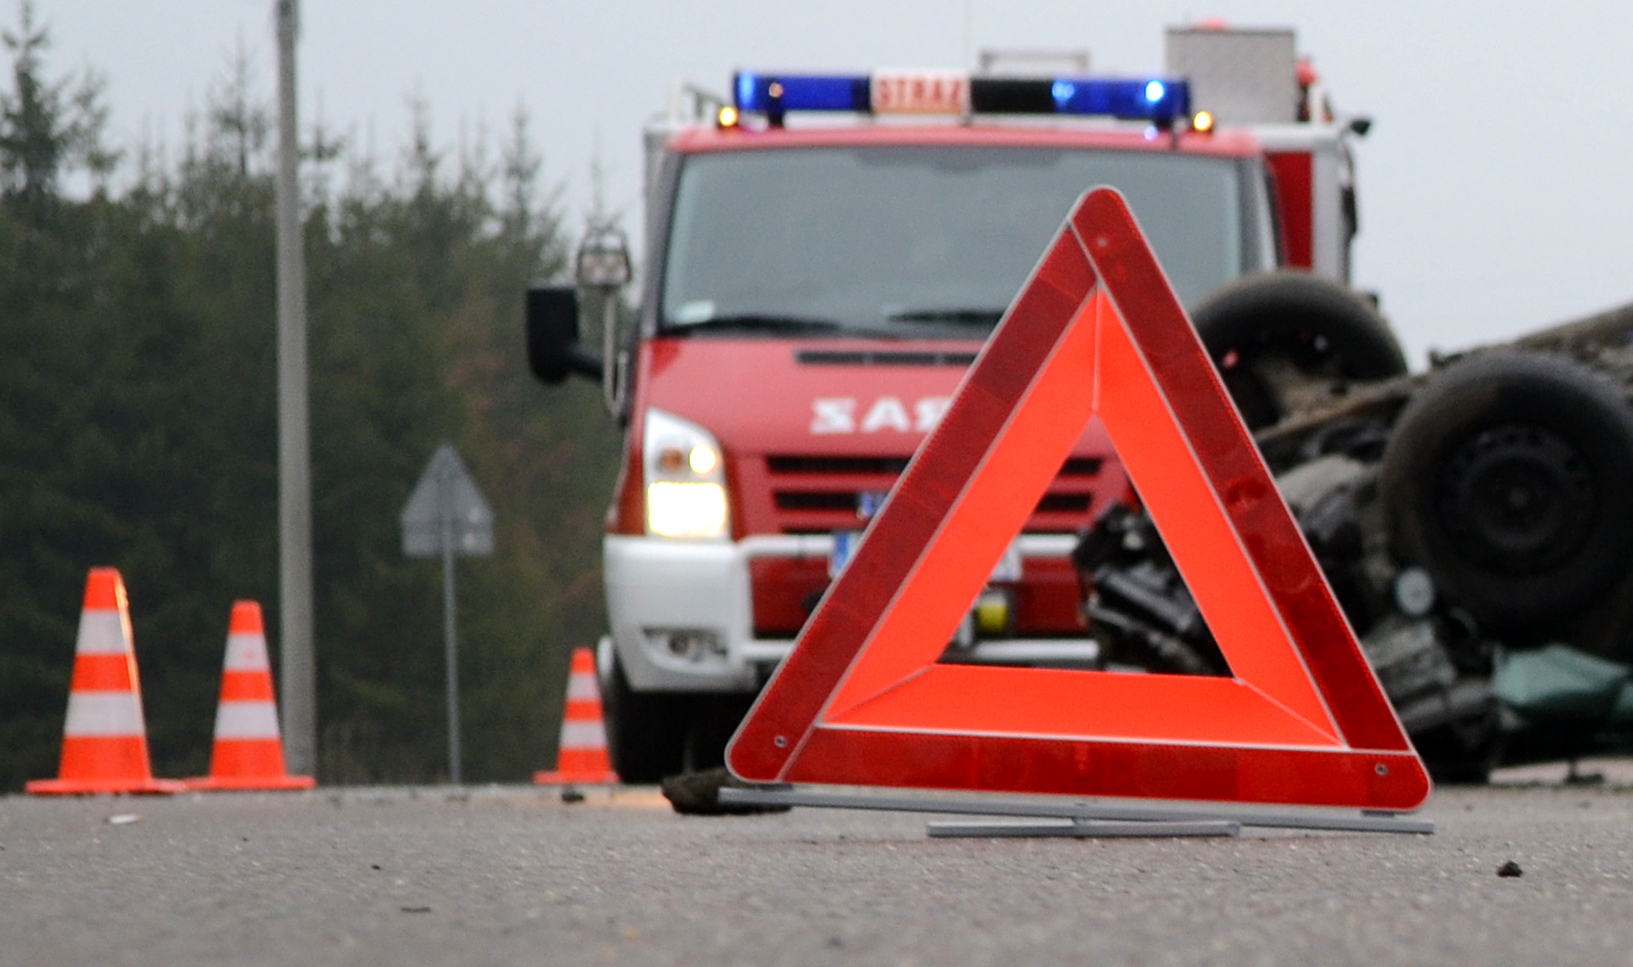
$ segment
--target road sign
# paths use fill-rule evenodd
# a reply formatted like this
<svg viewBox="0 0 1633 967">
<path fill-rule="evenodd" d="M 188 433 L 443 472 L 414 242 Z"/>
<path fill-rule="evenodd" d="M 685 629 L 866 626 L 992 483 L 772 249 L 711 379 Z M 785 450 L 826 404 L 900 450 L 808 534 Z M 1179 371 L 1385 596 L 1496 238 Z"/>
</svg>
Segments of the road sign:
<svg viewBox="0 0 1633 967">
<path fill-rule="evenodd" d="M 457 645 L 457 609 L 454 565 L 454 556 L 484 556 L 493 553 L 493 514 L 490 506 L 450 443 L 441 444 L 422 474 L 400 516 L 405 556 L 414 557 L 443 557 L 445 634 L 450 780 L 457 785 L 461 780 Z"/>
<path fill-rule="evenodd" d="M 747 780 L 1334 806 L 1400 811 L 1421 805 L 1431 788 L 1425 772 L 1198 339 L 1121 196 L 1109 188 L 1085 194 L 967 376 L 945 417 L 919 451 L 728 748 L 728 765 Z M 1092 418 L 1099 417 L 1231 668 L 1226 677 L 938 664 L 959 622 Z"/>
<path fill-rule="evenodd" d="M 444 442 L 437 450 L 423 472 L 400 516 L 404 554 L 410 557 L 436 557 L 443 553 L 445 540 L 450 540 L 454 553 L 463 556 L 485 556 L 493 553 L 493 511 L 452 446 Z"/>
</svg>

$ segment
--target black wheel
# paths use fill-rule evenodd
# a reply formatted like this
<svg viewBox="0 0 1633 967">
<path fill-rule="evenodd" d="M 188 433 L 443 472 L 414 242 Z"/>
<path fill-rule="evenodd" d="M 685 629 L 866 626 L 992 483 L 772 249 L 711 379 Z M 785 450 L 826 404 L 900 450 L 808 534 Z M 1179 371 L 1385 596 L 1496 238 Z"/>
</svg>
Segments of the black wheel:
<svg viewBox="0 0 1633 967">
<path fill-rule="evenodd" d="M 1583 367 L 1560 357 L 1532 353 L 1492 352 L 1453 365 L 1418 392 L 1398 419 L 1380 465 L 1380 493 L 1395 554 L 1426 568 L 1449 598 L 1461 604 L 1489 631 L 1506 634 L 1546 630 L 1546 624 L 1574 616 L 1624 574 L 1633 545 L 1633 413 L 1611 385 Z"/>
<path fill-rule="evenodd" d="M 1505 746 L 1505 737 L 1500 725 L 1500 716 L 1495 705 L 1487 711 L 1461 721 L 1447 724 L 1411 738 L 1433 781 L 1445 785 L 1482 785 L 1489 781 L 1491 771 L 1501 763 Z"/>
<path fill-rule="evenodd" d="M 632 690 L 614 651 L 611 673 L 602 684 L 602 697 L 609 755 L 614 769 L 625 783 L 656 783 L 665 777 L 682 771 L 685 764 L 686 738 L 683 697 L 673 694 L 637 692 Z"/>
<path fill-rule="evenodd" d="M 1272 425 L 1286 415 L 1283 391 L 1269 373 L 1267 364 L 1289 365 L 1313 378 L 1343 380 L 1378 380 L 1406 373 L 1405 357 L 1386 322 L 1371 304 L 1340 284 L 1310 273 L 1287 271 L 1241 278 L 1210 294 L 1192 313 L 1193 324 L 1250 429 Z"/>
<path fill-rule="evenodd" d="M 725 765 L 724 752 L 726 745 L 748 711 L 754 697 L 750 694 L 688 695 L 686 735 L 684 761 L 687 771 L 702 771 Z"/>
</svg>

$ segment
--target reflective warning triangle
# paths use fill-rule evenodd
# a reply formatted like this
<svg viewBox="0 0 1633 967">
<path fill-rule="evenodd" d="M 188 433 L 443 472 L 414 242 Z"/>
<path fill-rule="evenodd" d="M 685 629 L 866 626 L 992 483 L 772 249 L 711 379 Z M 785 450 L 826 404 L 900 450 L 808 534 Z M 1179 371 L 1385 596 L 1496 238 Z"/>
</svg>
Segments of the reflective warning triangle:
<svg viewBox="0 0 1633 967">
<path fill-rule="evenodd" d="M 1430 781 L 1207 356 L 1120 194 L 1102 187 L 1083 196 L 961 385 L 945 417 L 916 453 L 861 543 L 732 740 L 726 759 L 735 775 L 757 781 L 1337 806 L 1387 810 L 1415 809 L 1429 795 Z M 1091 419 L 1098 415 L 1229 665 L 1233 678 L 937 664 L 961 619 Z"/>
</svg>

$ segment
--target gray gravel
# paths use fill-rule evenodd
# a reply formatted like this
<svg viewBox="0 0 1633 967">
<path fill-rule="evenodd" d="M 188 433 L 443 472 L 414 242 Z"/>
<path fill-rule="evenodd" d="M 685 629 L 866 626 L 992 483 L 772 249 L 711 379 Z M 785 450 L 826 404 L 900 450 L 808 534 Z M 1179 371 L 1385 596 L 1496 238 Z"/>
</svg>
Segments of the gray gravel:
<svg viewBox="0 0 1633 967">
<path fill-rule="evenodd" d="M 654 790 L 589 791 L 586 801 L 569 805 L 554 791 L 525 788 L 362 790 L 67 800 L 0 798 L 0 964 L 888 964 L 892 965 L 1027 964 L 1627 964 L 1633 959 L 1633 790 L 1615 783 L 1633 770 L 1620 766 L 1601 787 L 1563 786 L 1558 771 L 1511 775 L 1511 786 L 1439 792 L 1425 812 L 1441 825 L 1434 837 L 1250 832 L 1237 840 L 931 840 L 920 816 L 801 809 L 784 815 L 722 818 L 676 817 Z M 1519 863 L 1523 877 L 1497 876 L 1507 861 Z"/>
</svg>

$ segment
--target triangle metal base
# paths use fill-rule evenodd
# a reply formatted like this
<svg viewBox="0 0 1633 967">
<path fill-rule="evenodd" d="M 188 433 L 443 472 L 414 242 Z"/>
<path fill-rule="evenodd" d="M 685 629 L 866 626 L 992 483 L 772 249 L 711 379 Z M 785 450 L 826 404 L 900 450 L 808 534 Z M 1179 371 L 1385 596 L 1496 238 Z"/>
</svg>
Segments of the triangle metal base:
<svg viewBox="0 0 1633 967">
<path fill-rule="evenodd" d="M 1046 838 L 1233 837 L 1240 834 L 1241 824 L 1235 821 L 1215 820 L 1181 821 L 1108 821 L 1068 819 L 1048 820 L 1026 820 L 931 821 L 927 823 L 927 834 L 933 838 Z"/>
<path fill-rule="evenodd" d="M 719 802 L 732 804 L 853 809 L 948 815 L 1026 818 L 1035 822 L 929 822 L 930 837 L 1017 837 L 1235 836 L 1244 827 L 1429 835 L 1435 832 L 1435 822 L 1388 812 L 1257 807 L 1228 804 L 1195 804 L 1097 801 L 999 796 L 954 796 L 931 793 L 882 793 L 870 790 L 835 792 L 826 789 L 783 785 L 720 789 Z"/>
</svg>

